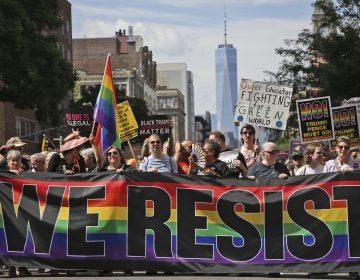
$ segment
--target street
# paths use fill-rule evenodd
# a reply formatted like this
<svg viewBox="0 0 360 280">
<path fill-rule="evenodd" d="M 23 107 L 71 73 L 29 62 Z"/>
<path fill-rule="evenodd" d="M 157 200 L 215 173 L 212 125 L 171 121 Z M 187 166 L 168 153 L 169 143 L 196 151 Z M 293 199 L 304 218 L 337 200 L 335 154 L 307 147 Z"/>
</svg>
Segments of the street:
<svg viewBox="0 0 360 280">
<path fill-rule="evenodd" d="M 145 280 L 158 279 L 160 278 L 164 280 L 167 279 L 185 280 L 192 279 L 196 278 L 197 280 L 220 279 L 229 279 L 254 280 L 277 279 L 287 280 L 306 279 L 351 279 L 347 273 L 343 273 L 331 274 L 324 277 L 316 277 L 314 278 L 310 277 L 305 273 L 289 273 L 283 274 L 279 277 L 270 277 L 266 274 L 262 274 L 260 273 L 251 275 L 225 274 L 212 274 L 208 275 L 177 273 L 175 275 L 169 276 L 165 275 L 161 273 L 155 276 L 146 276 L 144 272 L 136 272 L 134 276 L 124 276 L 123 272 L 119 271 L 113 272 L 112 276 L 99 276 L 99 271 L 80 271 L 76 273 L 76 276 L 67 276 L 66 272 L 60 272 L 58 276 L 53 276 L 48 273 L 40 273 L 35 269 L 31 269 L 32 276 L 30 276 L 31 280 L 37 280 L 52 279 L 75 280 L 81 277 L 91 278 L 93 280 L 99 279 L 100 280 L 113 279 L 116 277 L 120 277 L 125 280 L 131 280 L 135 278 L 138 280 Z M 0 274 L 0 278 L 9 278 L 6 269 L 1 276 Z M 30 278 L 28 277 L 16 277 L 19 278 Z"/>
</svg>

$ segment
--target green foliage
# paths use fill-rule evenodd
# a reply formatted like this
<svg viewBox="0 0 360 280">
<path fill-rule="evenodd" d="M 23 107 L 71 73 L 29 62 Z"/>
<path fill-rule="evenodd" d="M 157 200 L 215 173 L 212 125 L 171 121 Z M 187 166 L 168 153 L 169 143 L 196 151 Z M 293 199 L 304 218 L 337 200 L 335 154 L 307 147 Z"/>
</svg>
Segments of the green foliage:
<svg viewBox="0 0 360 280">
<path fill-rule="evenodd" d="M 295 100 L 298 98 L 309 98 L 313 96 L 330 96 L 333 106 L 339 106 L 345 98 L 357 97 L 360 93 L 360 49 L 360 0 L 339 0 L 333 5 L 329 5 L 329 0 L 319 0 L 312 4 L 323 10 L 324 14 L 318 33 L 313 34 L 308 30 L 304 30 L 298 34 L 297 40 L 285 40 L 286 46 L 275 50 L 283 59 L 277 72 L 274 73 L 267 71 L 270 81 L 276 83 L 293 87 L 293 104 L 290 111 L 295 111 Z M 288 123 L 288 127 L 298 127 L 296 114 L 291 114 Z M 298 96 L 298 92 L 305 92 L 305 95 Z"/>
<path fill-rule="evenodd" d="M 276 142 L 277 147 L 281 150 L 287 150 L 285 151 L 289 150 L 290 144 L 290 139 L 286 137 L 280 137 Z"/>
<path fill-rule="evenodd" d="M 68 63 L 63 59 L 58 51 L 55 38 L 48 35 L 44 37 L 45 31 L 56 30 L 60 27 L 60 22 L 58 18 L 58 0 L 39 0 L 35 1 L 25 0 L 1 0 L 0 6 L 0 101 L 11 102 L 17 107 L 24 109 L 28 108 L 34 110 L 39 121 L 44 123 L 49 121 L 54 125 L 58 125 L 61 118 L 59 106 L 60 101 L 64 99 L 70 89 L 72 89 L 75 76 L 72 69 L 72 65 Z"/>
<path fill-rule="evenodd" d="M 123 94 L 123 92 L 117 88 L 115 88 L 116 92 L 116 100 L 117 104 L 125 101 L 129 101 L 131 107 L 135 117 L 139 123 L 140 116 L 142 118 L 148 116 L 149 113 L 146 102 L 142 99 L 137 98 L 133 97 L 129 97 Z M 71 106 L 83 106 L 84 103 L 91 103 L 94 108 L 97 96 L 100 90 L 100 85 L 95 86 L 89 86 L 85 87 L 85 86 L 81 87 L 80 92 L 81 98 L 72 104 Z"/>
<path fill-rule="evenodd" d="M 338 0 L 336 5 L 329 5 L 327 0 L 319 0 L 314 5 L 320 8 L 324 11 L 324 18 L 322 22 L 318 33 L 313 34 L 308 30 L 303 30 L 298 36 L 297 40 L 289 40 L 285 41 L 286 47 L 276 49 L 276 53 L 284 58 L 279 69 L 276 73 L 267 72 L 272 81 L 294 87 L 294 93 L 305 90 L 311 93 L 311 89 L 317 88 L 317 95 L 322 96 L 330 96 L 332 101 L 333 105 L 339 105 L 343 98 L 349 98 L 359 96 L 360 82 L 358 78 L 360 75 L 360 0 Z"/>
</svg>

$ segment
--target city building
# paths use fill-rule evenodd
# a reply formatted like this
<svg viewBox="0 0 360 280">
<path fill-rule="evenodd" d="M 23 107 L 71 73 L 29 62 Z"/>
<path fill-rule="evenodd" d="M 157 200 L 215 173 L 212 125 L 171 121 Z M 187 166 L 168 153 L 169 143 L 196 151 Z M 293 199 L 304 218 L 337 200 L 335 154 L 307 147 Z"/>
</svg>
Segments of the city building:
<svg viewBox="0 0 360 280">
<path fill-rule="evenodd" d="M 224 11 L 224 44 L 219 45 L 215 52 L 216 74 L 216 106 L 217 122 L 216 129 L 223 132 L 226 138 L 226 144 L 230 146 L 237 147 L 238 145 L 238 135 L 234 122 L 234 115 L 236 106 L 237 98 L 237 51 L 232 44 L 227 44 L 226 23 L 226 14 Z"/>
<path fill-rule="evenodd" d="M 132 27 L 129 25 L 129 30 L 127 35 L 125 30 L 120 30 L 115 33 L 115 37 L 107 38 L 89 38 L 73 39 L 73 62 L 74 68 L 79 74 L 79 79 L 76 83 L 74 91 L 74 101 L 78 100 L 81 96 L 81 87 L 101 85 L 107 54 L 111 53 L 111 65 L 113 72 L 113 78 L 115 86 L 127 96 L 142 99 L 147 102 L 150 113 L 155 113 L 157 109 L 157 105 L 155 89 L 156 83 L 156 63 L 152 58 L 152 53 L 147 46 L 143 46 L 143 40 L 141 36 L 134 36 Z"/>
<path fill-rule="evenodd" d="M 209 111 L 206 111 L 205 113 L 205 117 L 203 116 L 198 116 L 200 115 L 195 116 L 195 122 L 196 134 L 195 143 L 200 145 L 202 146 L 207 138 L 208 138 L 209 134 L 212 130 L 211 125 L 211 116 Z"/>
<path fill-rule="evenodd" d="M 160 87 L 164 87 L 170 89 L 177 89 L 184 95 L 185 115 L 185 138 L 194 141 L 195 139 L 195 124 L 194 101 L 194 95 L 193 76 L 192 72 L 187 69 L 187 65 L 184 63 L 161 63 L 157 65 L 157 85 Z"/>
<path fill-rule="evenodd" d="M 14 136 L 18 136 L 29 145 L 26 146 L 26 152 L 31 153 L 39 151 L 40 143 L 42 139 L 42 134 L 45 133 L 54 137 L 62 134 L 65 127 L 53 129 L 39 123 L 36 118 L 33 110 L 27 109 L 25 110 L 16 108 L 12 103 L 6 102 L 0 102 L 0 143 L 3 144 L 10 138 Z M 57 46 L 64 59 L 65 59 L 72 64 L 72 32 L 71 9 L 71 4 L 66 0 L 58 0 L 59 8 L 59 18 L 62 24 L 58 30 L 43 30 L 42 33 L 44 36 L 53 35 L 57 38 Z M 70 98 L 71 93 L 69 91 L 69 97 L 63 102 L 58 105 L 64 107 L 66 103 Z"/>
<path fill-rule="evenodd" d="M 166 115 L 171 118 L 173 126 L 172 131 L 173 142 L 176 143 L 177 141 L 181 142 L 181 141 L 185 140 L 185 128 L 184 95 L 177 89 L 170 89 L 163 87 L 159 87 L 156 91 L 157 98 L 158 102 L 158 109 L 157 113 L 160 115 Z"/>
<path fill-rule="evenodd" d="M 312 22 L 312 33 L 314 34 L 319 33 L 321 25 L 324 19 L 324 11 L 316 5 L 314 5 L 314 8 L 313 13 L 311 18 Z M 324 3 L 326 5 L 331 6 L 333 5 L 333 1 L 331 0 L 325 0 Z"/>
</svg>

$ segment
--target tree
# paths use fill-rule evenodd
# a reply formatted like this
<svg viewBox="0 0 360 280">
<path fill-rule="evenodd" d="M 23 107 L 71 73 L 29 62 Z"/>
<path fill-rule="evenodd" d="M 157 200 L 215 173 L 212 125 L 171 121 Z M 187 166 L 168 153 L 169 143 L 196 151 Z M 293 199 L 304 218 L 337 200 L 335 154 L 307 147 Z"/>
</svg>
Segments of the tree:
<svg viewBox="0 0 360 280">
<path fill-rule="evenodd" d="M 319 96 L 330 96 L 332 101 L 333 105 L 339 105 L 344 97 L 348 98 L 358 96 L 360 91 L 360 81 L 358 78 L 360 75 L 360 0 L 338 0 L 337 4 L 329 5 L 327 0 L 320 0 L 313 4 L 320 8 L 324 11 L 324 17 L 318 33 L 313 34 L 308 30 L 303 30 L 298 36 L 297 40 L 288 40 L 285 42 L 287 47 L 276 49 L 276 53 L 285 58 L 276 73 L 267 72 L 272 80 L 282 84 L 290 85 L 294 87 L 294 93 L 306 90 L 310 95 L 315 93 Z"/>
<path fill-rule="evenodd" d="M 56 126 L 62 118 L 60 111 L 59 104 L 73 87 L 75 76 L 72 69 L 72 65 L 66 62 L 61 56 L 57 46 L 56 39 L 50 35 L 62 25 L 59 19 L 58 0 L 39 0 L 35 1 L 25 0 L 1 0 L 0 6 L 0 101 L 9 102 L 22 109 L 33 109 L 38 120 L 43 123 L 50 122 Z"/>
<path fill-rule="evenodd" d="M 142 118 L 148 116 L 149 112 L 146 102 L 142 99 L 133 97 L 126 96 L 126 94 L 118 88 L 115 88 L 116 93 L 116 100 L 117 104 L 125 101 L 129 101 L 131 107 L 138 124 L 141 116 Z M 81 87 L 80 92 L 81 98 L 72 104 L 71 106 L 81 106 L 85 103 L 90 103 L 94 108 L 97 96 L 100 90 L 100 85 L 95 86 L 89 86 L 85 87 L 85 86 Z"/>
</svg>

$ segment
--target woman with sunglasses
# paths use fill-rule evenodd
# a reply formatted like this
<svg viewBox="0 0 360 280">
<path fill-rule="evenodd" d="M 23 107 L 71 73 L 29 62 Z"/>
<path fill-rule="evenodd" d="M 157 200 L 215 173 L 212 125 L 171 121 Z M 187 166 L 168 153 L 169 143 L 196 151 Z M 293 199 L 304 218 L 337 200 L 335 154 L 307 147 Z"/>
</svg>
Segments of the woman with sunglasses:
<svg viewBox="0 0 360 280">
<path fill-rule="evenodd" d="M 324 152 L 321 143 L 317 142 L 318 143 L 312 143 L 308 144 L 304 152 L 304 158 L 305 164 L 296 171 L 296 175 L 304 175 L 319 174 L 324 172 L 324 164 L 323 166 L 324 156 L 323 158 Z"/>
<path fill-rule="evenodd" d="M 263 144 L 262 148 L 262 152 L 260 154 L 260 158 L 261 160 L 252 165 L 248 171 L 248 178 L 252 179 L 259 178 L 268 178 L 270 177 L 284 179 L 291 175 L 288 169 L 284 164 L 277 160 L 278 153 L 280 152 L 275 143 L 271 142 L 268 142 Z"/>
<path fill-rule="evenodd" d="M 325 173 L 332 172 L 340 172 L 338 171 L 344 172 L 348 171 L 359 170 L 360 168 L 359 162 L 355 159 L 351 158 L 350 145 L 351 142 L 349 138 L 345 136 L 342 136 L 337 139 L 336 152 L 337 154 L 337 158 L 327 161 L 325 165 L 324 170 Z"/>
<path fill-rule="evenodd" d="M 115 171 L 119 173 L 130 171 L 134 171 L 134 170 L 131 166 L 126 164 L 126 160 L 124 156 L 124 154 L 122 150 L 115 146 L 111 146 L 107 149 L 106 149 L 104 153 L 103 166 L 99 171 Z"/>
<path fill-rule="evenodd" d="M 244 157 L 245 159 L 247 168 L 250 168 L 257 161 L 259 153 L 259 145 L 256 143 L 255 138 L 255 129 L 252 125 L 248 124 L 246 124 L 241 127 L 240 133 L 242 145 L 240 151 Z"/>
</svg>

